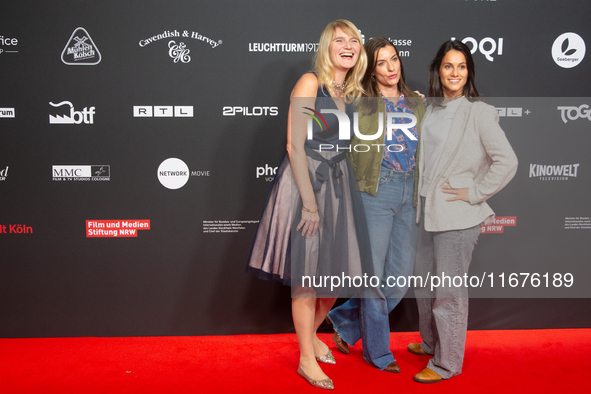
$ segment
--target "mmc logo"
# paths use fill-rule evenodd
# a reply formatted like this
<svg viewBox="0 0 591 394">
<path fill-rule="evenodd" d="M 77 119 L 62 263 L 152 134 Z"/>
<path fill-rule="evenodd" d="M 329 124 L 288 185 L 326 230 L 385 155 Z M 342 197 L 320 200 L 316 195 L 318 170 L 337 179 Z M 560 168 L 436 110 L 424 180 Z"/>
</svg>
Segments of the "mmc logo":
<svg viewBox="0 0 591 394">
<path fill-rule="evenodd" d="M 307 121 L 307 140 L 313 139 L 313 120 L 317 122 L 321 129 L 324 130 L 322 123 L 328 129 L 326 121 L 321 114 L 333 114 L 337 116 L 339 127 L 339 140 L 350 140 L 351 136 L 351 122 L 347 114 L 343 111 L 330 109 L 322 109 L 318 112 L 308 107 L 301 107 L 313 112 L 312 113 L 302 112 L 312 118 Z M 410 140 L 418 140 L 412 133 L 410 129 L 417 125 L 417 119 L 413 114 L 388 112 L 386 115 L 386 139 L 389 141 L 393 140 L 393 130 L 401 130 Z M 384 113 L 379 111 L 378 116 L 377 129 L 374 134 L 362 134 L 359 130 L 359 115 L 356 111 L 353 115 L 353 131 L 356 137 L 364 141 L 374 141 L 381 137 L 384 131 Z M 404 119 L 411 121 L 404 123 Z"/>
</svg>

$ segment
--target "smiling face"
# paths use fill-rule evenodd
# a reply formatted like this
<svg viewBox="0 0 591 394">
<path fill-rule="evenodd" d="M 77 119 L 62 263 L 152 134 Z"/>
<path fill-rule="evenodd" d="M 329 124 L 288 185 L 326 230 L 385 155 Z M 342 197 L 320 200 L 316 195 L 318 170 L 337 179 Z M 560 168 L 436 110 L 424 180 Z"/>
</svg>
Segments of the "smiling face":
<svg viewBox="0 0 591 394">
<path fill-rule="evenodd" d="M 468 79 L 468 71 L 465 57 L 462 52 L 452 49 L 447 52 L 443 58 L 439 70 L 439 75 L 444 97 L 461 97 L 463 94 L 463 89 Z"/>
<path fill-rule="evenodd" d="M 381 91 L 397 87 L 400 79 L 400 71 L 401 65 L 400 60 L 393 46 L 388 45 L 377 50 L 375 55 L 376 63 L 373 74 L 374 75 L 378 86 Z"/>
<path fill-rule="evenodd" d="M 341 28 L 337 27 L 329 47 L 330 58 L 336 70 L 347 71 L 355 66 L 359 56 L 361 44 L 357 38 L 358 37 L 346 35 Z"/>
</svg>

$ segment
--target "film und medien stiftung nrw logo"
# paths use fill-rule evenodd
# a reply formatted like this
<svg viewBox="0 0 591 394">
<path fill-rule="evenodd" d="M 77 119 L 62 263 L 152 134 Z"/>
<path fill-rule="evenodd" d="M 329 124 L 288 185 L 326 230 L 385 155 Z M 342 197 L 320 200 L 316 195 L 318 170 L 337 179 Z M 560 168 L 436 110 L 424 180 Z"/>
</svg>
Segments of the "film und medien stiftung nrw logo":
<svg viewBox="0 0 591 394">
<path fill-rule="evenodd" d="M 67 65 L 97 65 L 101 60 L 101 54 L 87 31 L 81 27 L 75 29 L 62 52 L 61 57 L 62 62 Z"/>
<path fill-rule="evenodd" d="M 157 175 L 160 182 L 163 186 L 169 189 L 178 189 L 184 186 L 187 182 L 189 178 L 189 168 L 183 161 L 177 158 L 170 158 L 163 161 L 158 168 Z"/>
<path fill-rule="evenodd" d="M 556 64 L 564 68 L 572 68 L 581 63 L 585 56 L 586 50 L 585 42 L 582 37 L 575 33 L 571 32 L 567 32 L 559 36 L 554 42 L 552 48 L 552 57 Z"/>
</svg>

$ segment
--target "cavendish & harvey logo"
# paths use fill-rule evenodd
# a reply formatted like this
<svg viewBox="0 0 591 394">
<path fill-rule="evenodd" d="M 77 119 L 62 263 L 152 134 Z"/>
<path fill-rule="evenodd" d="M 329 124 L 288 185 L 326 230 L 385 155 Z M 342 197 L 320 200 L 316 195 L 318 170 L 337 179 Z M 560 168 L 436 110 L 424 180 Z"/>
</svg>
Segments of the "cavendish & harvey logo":
<svg viewBox="0 0 591 394">
<path fill-rule="evenodd" d="M 168 49 L 168 55 L 172 58 L 174 63 L 188 63 L 191 61 L 190 50 L 185 43 L 185 39 L 195 40 L 203 42 L 207 44 L 212 48 L 215 48 L 223 43 L 222 40 L 214 40 L 197 32 L 193 32 L 189 33 L 189 30 L 185 30 L 181 33 L 175 29 L 176 30 L 170 31 L 166 30 L 161 33 L 139 41 L 139 46 L 144 47 L 157 41 L 172 38 L 176 38 L 172 40 L 169 40 L 167 45 Z"/>
</svg>

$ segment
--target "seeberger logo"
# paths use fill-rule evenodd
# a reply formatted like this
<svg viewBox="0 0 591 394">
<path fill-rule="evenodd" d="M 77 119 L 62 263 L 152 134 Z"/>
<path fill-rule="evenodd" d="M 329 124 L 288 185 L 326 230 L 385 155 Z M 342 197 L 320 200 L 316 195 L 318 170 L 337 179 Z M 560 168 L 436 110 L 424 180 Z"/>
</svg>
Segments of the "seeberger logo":
<svg viewBox="0 0 591 394">
<path fill-rule="evenodd" d="M 566 123 L 570 120 L 576 120 L 580 118 L 586 118 L 591 122 L 591 110 L 587 104 L 583 104 L 578 107 L 574 106 L 558 106 L 557 108 L 561 113 L 561 118 L 564 123 Z"/>
<path fill-rule="evenodd" d="M 509 226 L 516 226 L 516 217 L 515 216 L 511 217 L 495 217 L 494 221 L 491 225 L 481 226 L 481 234 L 486 233 L 504 233 L 504 227 Z"/>
<path fill-rule="evenodd" d="M 150 220 L 86 220 L 86 238 L 95 237 L 137 237 L 138 230 L 150 230 Z"/>
<path fill-rule="evenodd" d="M 530 164 L 529 174 L 529 178 L 538 178 L 542 181 L 557 181 L 568 180 L 571 178 L 576 178 L 578 174 L 578 170 L 580 163 L 575 164 L 557 165 L 550 165 Z"/>
<path fill-rule="evenodd" d="M 95 107 L 86 107 L 81 111 L 75 111 L 73 104 L 69 101 L 62 101 L 62 102 L 55 104 L 53 102 L 49 102 L 50 105 L 56 108 L 67 105 L 69 106 L 69 115 L 49 115 L 49 123 L 52 124 L 93 124 L 93 120 L 95 112 Z"/>
<path fill-rule="evenodd" d="M 110 181 L 110 165 L 52 165 L 52 181 Z"/>
<path fill-rule="evenodd" d="M 585 56 L 586 50 L 585 42 L 582 37 L 577 34 L 572 32 L 568 32 L 561 35 L 555 40 L 552 46 L 552 55 L 553 59 L 557 65 L 563 68 L 572 68 L 581 63 Z"/>
<path fill-rule="evenodd" d="M 67 65 L 95 65 L 101 62 L 101 54 L 88 33 L 84 28 L 78 27 L 72 34 L 62 52 L 61 57 L 62 62 Z"/>
</svg>

